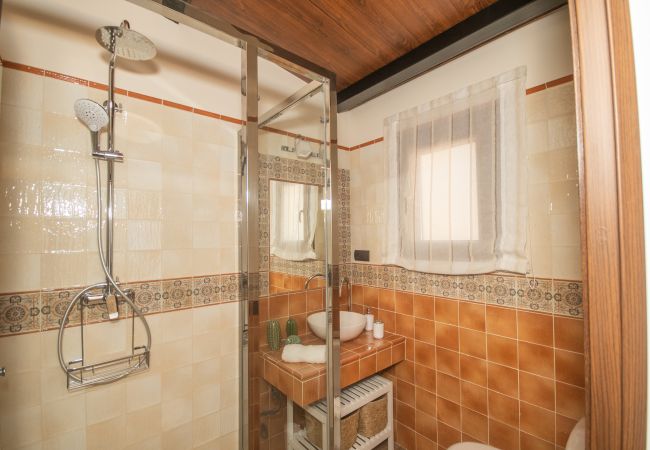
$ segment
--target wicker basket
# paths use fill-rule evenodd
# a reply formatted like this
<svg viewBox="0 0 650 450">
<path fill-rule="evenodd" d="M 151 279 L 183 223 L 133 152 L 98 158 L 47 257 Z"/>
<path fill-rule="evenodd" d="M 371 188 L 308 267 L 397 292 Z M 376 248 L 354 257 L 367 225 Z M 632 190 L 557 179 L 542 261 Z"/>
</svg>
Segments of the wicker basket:
<svg viewBox="0 0 650 450">
<path fill-rule="evenodd" d="M 385 429 L 388 421 L 387 412 L 387 396 L 385 395 L 363 406 L 359 411 L 359 422 L 358 433 L 365 437 L 369 438 L 377 434 Z"/>
<path fill-rule="evenodd" d="M 341 448 L 346 450 L 352 447 L 356 441 L 359 419 L 359 412 L 358 410 L 341 419 Z M 305 416 L 306 422 L 306 436 L 309 441 L 320 448 L 323 448 L 322 439 L 322 423 L 306 412 Z"/>
</svg>

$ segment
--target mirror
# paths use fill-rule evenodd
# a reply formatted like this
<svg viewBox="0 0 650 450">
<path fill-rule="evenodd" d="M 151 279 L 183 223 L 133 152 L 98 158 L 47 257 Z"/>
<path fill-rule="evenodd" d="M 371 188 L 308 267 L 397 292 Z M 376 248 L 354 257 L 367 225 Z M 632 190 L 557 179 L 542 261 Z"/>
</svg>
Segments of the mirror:
<svg viewBox="0 0 650 450">
<path fill-rule="evenodd" d="M 324 219 L 321 205 L 323 198 L 323 187 L 316 184 L 303 183 L 274 179 L 270 179 L 269 184 L 270 267 L 269 272 L 269 290 L 270 294 L 303 290 L 307 279 L 312 275 L 324 272 Z M 322 287 L 324 283 L 322 277 L 311 280 L 308 288 Z"/>
</svg>

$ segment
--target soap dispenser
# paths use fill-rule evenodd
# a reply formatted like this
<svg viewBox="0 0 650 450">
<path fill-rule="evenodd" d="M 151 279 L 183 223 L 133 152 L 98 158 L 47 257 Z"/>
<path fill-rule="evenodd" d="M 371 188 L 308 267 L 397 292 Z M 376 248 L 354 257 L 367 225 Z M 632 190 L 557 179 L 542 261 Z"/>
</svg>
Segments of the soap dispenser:
<svg viewBox="0 0 650 450">
<path fill-rule="evenodd" d="M 365 329 L 367 331 L 371 331 L 373 330 L 374 322 L 374 316 L 371 312 L 370 308 L 367 308 L 365 316 L 366 320 L 366 324 Z"/>
</svg>

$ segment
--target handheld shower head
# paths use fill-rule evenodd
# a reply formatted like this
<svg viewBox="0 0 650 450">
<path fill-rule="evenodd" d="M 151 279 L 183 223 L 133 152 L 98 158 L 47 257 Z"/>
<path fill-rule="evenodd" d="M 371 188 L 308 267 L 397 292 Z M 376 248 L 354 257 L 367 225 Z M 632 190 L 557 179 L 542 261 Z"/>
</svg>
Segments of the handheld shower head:
<svg viewBox="0 0 650 450">
<path fill-rule="evenodd" d="M 106 26 L 98 29 L 95 34 L 96 39 L 99 44 L 107 50 L 117 56 L 128 59 L 142 61 L 154 58 L 156 54 L 156 48 L 152 41 L 143 35 L 135 31 L 130 30 L 128 22 L 124 21 L 121 26 Z"/>
<path fill-rule="evenodd" d="M 75 116 L 88 127 L 92 133 L 97 133 L 108 124 L 108 114 L 104 107 L 92 100 L 88 99 L 78 99 L 74 105 Z"/>
</svg>

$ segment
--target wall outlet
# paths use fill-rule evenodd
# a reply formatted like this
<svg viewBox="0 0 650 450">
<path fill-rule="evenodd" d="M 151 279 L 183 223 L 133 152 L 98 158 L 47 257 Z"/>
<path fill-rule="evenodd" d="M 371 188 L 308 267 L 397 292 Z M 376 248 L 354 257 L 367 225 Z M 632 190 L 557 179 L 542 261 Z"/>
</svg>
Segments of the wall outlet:
<svg viewBox="0 0 650 450">
<path fill-rule="evenodd" d="M 369 262 L 370 259 L 369 254 L 369 250 L 354 250 L 354 257 L 355 261 L 358 261 Z"/>
</svg>

